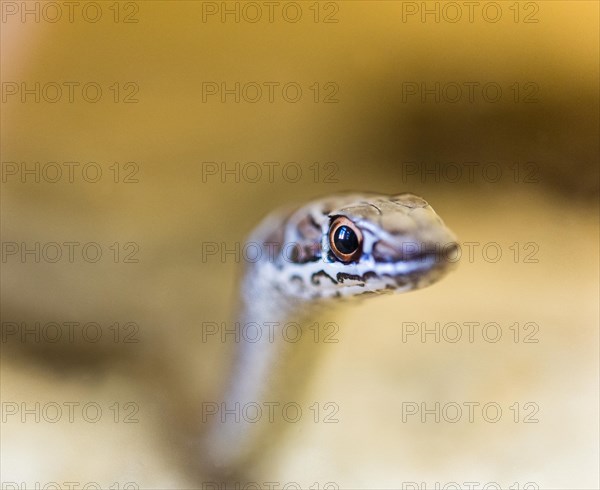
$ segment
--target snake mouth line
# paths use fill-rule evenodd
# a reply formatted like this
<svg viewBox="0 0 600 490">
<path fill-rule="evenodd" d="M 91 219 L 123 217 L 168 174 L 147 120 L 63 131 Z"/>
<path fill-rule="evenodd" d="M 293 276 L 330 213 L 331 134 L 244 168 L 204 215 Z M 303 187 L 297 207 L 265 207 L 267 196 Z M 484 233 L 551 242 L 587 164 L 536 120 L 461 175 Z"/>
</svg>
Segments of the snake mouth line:
<svg viewBox="0 0 600 490">
<path fill-rule="evenodd" d="M 431 281 L 431 277 L 437 277 L 444 274 L 453 263 L 442 258 L 438 254 L 432 253 L 426 254 L 424 253 L 412 259 L 392 264 L 380 264 L 379 270 L 369 270 L 362 273 L 353 273 L 345 272 L 329 273 L 324 270 L 320 270 L 312 274 L 310 281 L 313 285 L 332 288 L 342 285 L 356 287 L 368 287 L 374 283 L 381 282 L 388 284 L 383 289 L 393 289 L 390 282 L 399 287 L 403 287 L 421 282 L 425 284 Z"/>
</svg>

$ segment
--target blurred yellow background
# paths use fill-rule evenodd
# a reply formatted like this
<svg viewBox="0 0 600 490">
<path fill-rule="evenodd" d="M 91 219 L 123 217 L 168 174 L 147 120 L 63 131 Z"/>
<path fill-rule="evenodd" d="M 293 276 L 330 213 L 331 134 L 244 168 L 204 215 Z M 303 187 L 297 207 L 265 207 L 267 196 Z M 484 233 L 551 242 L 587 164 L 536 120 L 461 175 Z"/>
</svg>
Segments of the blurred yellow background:
<svg viewBox="0 0 600 490">
<path fill-rule="evenodd" d="M 1 481 L 8 483 L 97 482 L 101 487 L 132 482 L 140 488 L 207 488 L 200 448 L 202 402 L 215 398 L 231 360 L 228 346 L 202 340 L 202 321 L 231 322 L 239 263 L 201 255 L 203 242 L 234 243 L 243 239 L 266 213 L 282 205 L 347 189 L 389 193 L 412 191 L 427 199 L 463 243 L 477 242 L 472 261 L 465 252 L 459 268 L 439 284 L 413 294 L 373 299 L 336 313 L 340 342 L 329 346 L 305 397 L 339 405 L 339 424 L 320 424 L 305 420 L 294 426 L 279 448 L 247 472 L 252 481 L 356 488 L 435 488 L 453 482 L 496 482 L 501 488 L 598 488 L 598 3 L 593 1 L 463 2 L 345 1 L 333 2 L 206 2 L 157 0 L 132 2 L 2 2 L 1 77 L 2 384 Z M 402 419 L 403 403 L 497 403 L 504 410 L 500 422 Z M 406 323 L 496 322 L 502 329 L 501 340 L 420 341 L 420 335 L 406 337 Z M 104 255 L 95 263 L 80 259 L 36 262 L 34 253 L 22 259 L 22 244 L 99 243 Z M 21 406 L 94 402 L 104 410 L 95 424 L 77 415 L 73 421 L 22 420 Z M 273 181 L 207 174 L 207 162 L 253 170 L 247 162 L 297 163 L 302 172 L 297 182 L 276 171 Z M 77 327 L 74 338 L 49 343 L 39 331 L 49 322 L 96 322 L 103 338 L 90 342 Z M 535 343 L 514 340 L 512 325 L 538 324 Z M 514 404 L 537 406 L 536 423 L 514 422 Z M 481 246 L 496 242 L 504 255 L 496 262 L 484 259 Z M 122 340 L 133 328 L 137 324 L 133 344 Z M 122 422 L 134 406 L 136 423 Z M 64 174 L 52 184 L 55 167 L 56 161 Z M 90 174 L 80 172 L 91 161 Z"/>
</svg>

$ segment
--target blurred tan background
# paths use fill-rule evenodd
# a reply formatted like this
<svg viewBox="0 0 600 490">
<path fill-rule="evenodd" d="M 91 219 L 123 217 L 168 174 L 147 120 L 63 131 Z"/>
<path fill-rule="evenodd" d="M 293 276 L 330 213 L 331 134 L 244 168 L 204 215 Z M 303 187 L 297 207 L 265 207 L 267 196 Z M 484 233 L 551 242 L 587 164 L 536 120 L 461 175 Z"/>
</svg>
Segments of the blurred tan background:
<svg viewBox="0 0 600 490">
<path fill-rule="evenodd" d="M 80 3 L 70 12 L 64 3 L 2 2 L 1 230 L 2 236 L 1 477 L 2 485 L 75 482 L 153 488 L 201 488 L 211 481 L 203 472 L 201 405 L 216 396 L 232 356 L 228 345 L 202 341 L 202 321 L 231 322 L 239 263 L 201 258 L 202 242 L 240 242 L 266 212 L 288 203 L 347 189 L 393 193 L 411 191 L 424 196 L 463 242 L 497 243 L 503 254 L 498 262 L 485 261 L 480 248 L 444 281 L 420 292 L 365 301 L 327 319 L 340 325 L 339 342 L 328 346 L 305 400 L 337 403 L 339 423 L 322 425 L 305 417 L 261 464 L 247 470 L 251 481 L 324 487 L 328 481 L 342 488 L 435 488 L 453 482 L 495 483 L 501 488 L 598 488 L 598 2 L 480 2 L 470 17 L 466 2 L 370 2 L 362 1 L 277 3 L 270 23 L 266 3 L 163 1 Z M 421 422 L 417 415 L 402 421 L 403 403 L 496 403 L 504 410 L 500 421 Z M 295 184 L 280 175 L 254 183 L 203 175 L 203 162 L 274 162 L 298 162 L 304 174 Z M 98 242 L 104 253 L 99 262 L 28 260 L 9 254 L 11 243 Z M 498 342 L 487 342 L 476 328 L 474 342 L 407 338 L 405 323 L 496 322 L 503 332 Z M 298 83 L 303 96 L 293 104 L 276 89 L 274 102 L 203 96 L 203 84 L 238 83 Z M 37 163 L 96 162 L 103 171 L 98 183 L 87 182 L 78 171 L 53 183 L 19 173 Z M 97 422 L 63 416 L 54 423 L 21 414 L 21 408 L 66 403 L 100 405 L 103 414 Z M 97 322 L 103 337 L 93 343 L 76 328 L 73 340 L 46 341 L 41 329 L 49 322 Z M 476 170 L 471 180 L 465 170 L 472 163 L 503 171 L 495 183 Z M 77 87 L 97 83 L 103 90 L 99 102 L 89 103 Z M 480 90 L 486 83 L 503 91 L 494 103 Z M 528 321 L 537 324 L 536 342 L 523 342 Z M 522 422 L 526 404 L 537 409 L 534 423 Z M 440 101 L 420 91 L 441 84 Z M 61 84 L 65 93 L 53 103 L 54 92 L 51 83 Z M 64 83 L 77 83 L 71 103 Z M 409 174 L 422 168 L 434 168 L 433 174 Z M 455 103 L 453 89 L 458 84 L 464 91 Z M 453 164 L 466 172 L 453 180 Z M 326 181 L 324 171 L 334 168 L 333 182 Z M 310 166 L 316 161 L 321 171 L 317 179 Z M 520 406 L 520 422 L 514 422 L 515 404 Z M 123 182 L 136 167 L 135 182 Z M 22 96 L 23 82 L 35 93 Z M 511 326 L 519 322 L 517 343 Z M 263 17 L 254 23 L 257 4 Z M 470 102 L 467 85 L 476 87 Z M 124 262 L 130 252 L 138 263 Z"/>
</svg>

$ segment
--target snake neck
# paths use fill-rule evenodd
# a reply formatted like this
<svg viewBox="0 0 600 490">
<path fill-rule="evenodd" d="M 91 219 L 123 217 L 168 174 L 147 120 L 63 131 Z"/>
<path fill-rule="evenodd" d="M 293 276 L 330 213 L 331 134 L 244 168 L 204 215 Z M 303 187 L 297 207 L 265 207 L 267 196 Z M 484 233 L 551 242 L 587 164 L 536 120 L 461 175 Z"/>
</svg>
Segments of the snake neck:
<svg viewBox="0 0 600 490">
<path fill-rule="evenodd" d="M 258 406 L 263 410 L 270 405 L 280 407 L 291 402 L 299 402 L 314 365 L 319 346 L 313 342 L 313 332 L 308 329 L 322 310 L 323 301 L 301 302 L 285 294 L 270 281 L 269 274 L 258 264 L 246 269 L 241 285 L 241 292 L 237 318 L 237 327 L 240 331 L 239 340 L 236 344 L 234 360 L 221 403 L 221 408 L 234 412 Z M 225 475 L 244 473 L 253 466 L 252 461 L 267 452 L 284 430 L 275 424 L 249 423 L 243 419 L 237 422 L 222 423 L 216 420 L 209 433 L 207 450 L 216 469 L 222 469 Z"/>
</svg>

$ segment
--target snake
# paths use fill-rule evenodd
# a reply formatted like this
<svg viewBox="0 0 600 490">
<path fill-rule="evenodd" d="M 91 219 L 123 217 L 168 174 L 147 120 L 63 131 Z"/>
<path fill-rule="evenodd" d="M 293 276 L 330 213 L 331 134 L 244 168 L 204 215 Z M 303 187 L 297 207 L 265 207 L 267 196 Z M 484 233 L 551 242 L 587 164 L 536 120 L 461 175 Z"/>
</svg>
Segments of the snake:
<svg viewBox="0 0 600 490">
<path fill-rule="evenodd" d="M 455 236 L 424 198 L 408 193 L 393 195 L 345 192 L 314 199 L 300 205 L 286 206 L 267 215 L 247 238 L 246 245 L 259 251 L 253 259 L 245 261 L 239 288 L 238 329 L 252 324 L 259 334 L 235 343 L 233 361 L 220 403 L 222 414 L 209 420 L 203 455 L 213 473 L 230 477 L 242 474 L 276 448 L 285 423 L 259 423 L 235 412 L 251 406 L 255 411 L 301 399 L 301 392 L 323 352 L 323 344 L 312 341 L 292 342 L 285 339 L 283 329 L 292 321 L 299 324 L 308 319 L 334 311 L 339 306 L 357 299 L 397 292 L 408 292 L 433 284 L 455 266 L 458 244 Z"/>
</svg>

